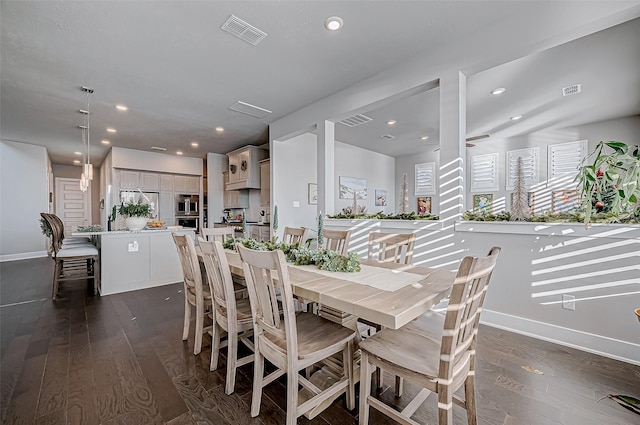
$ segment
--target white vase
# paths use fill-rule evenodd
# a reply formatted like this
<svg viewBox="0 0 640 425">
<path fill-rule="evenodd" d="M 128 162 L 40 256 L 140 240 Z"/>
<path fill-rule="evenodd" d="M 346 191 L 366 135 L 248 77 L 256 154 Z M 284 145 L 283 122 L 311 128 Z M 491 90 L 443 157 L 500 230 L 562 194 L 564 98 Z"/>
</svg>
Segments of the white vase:
<svg viewBox="0 0 640 425">
<path fill-rule="evenodd" d="M 147 221 L 147 217 L 128 217 L 125 219 L 125 223 L 127 227 L 130 231 L 139 231 L 143 229 L 146 225 Z"/>
</svg>

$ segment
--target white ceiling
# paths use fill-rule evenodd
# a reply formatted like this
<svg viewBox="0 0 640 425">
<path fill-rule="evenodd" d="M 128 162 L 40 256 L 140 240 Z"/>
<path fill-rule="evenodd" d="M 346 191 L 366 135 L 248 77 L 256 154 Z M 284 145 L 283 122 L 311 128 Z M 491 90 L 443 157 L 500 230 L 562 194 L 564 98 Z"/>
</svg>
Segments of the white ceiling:
<svg viewBox="0 0 640 425">
<path fill-rule="evenodd" d="M 488 133 L 493 138 L 508 137 L 551 126 L 565 126 L 640 114 L 640 48 L 640 2 L 474 1 L 265 1 L 59 2 L 2 1 L 0 5 L 1 27 L 1 59 L 0 138 L 46 146 L 54 163 L 72 164 L 74 151 L 82 150 L 79 110 L 86 107 L 82 85 L 95 89 L 91 99 L 91 129 L 92 163 L 101 163 L 109 147 L 99 143 L 106 138 L 115 146 L 146 150 L 153 146 L 164 146 L 171 155 L 181 149 L 186 156 L 203 157 L 206 152 L 225 153 L 243 145 L 267 142 L 268 124 L 351 85 L 434 49 L 443 49 L 463 37 L 481 37 L 486 31 L 504 31 L 505 38 L 522 23 L 547 11 L 532 45 L 595 23 L 597 19 L 613 23 L 636 20 L 489 70 L 476 69 L 468 79 L 468 136 Z M 351 129 L 336 123 L 336 139 L 394 156 L 411 154 L 438 142 L 438 89 L 365 112 L 375 121 Z M 231 13 L 269 34 L 255 47 L 219 30 Z M 227 109 L 238 99 L 274 111 L 261 120 Z M 346 24 L 340 32 L 331 33 L 322 28 L 326 17 L 339 14 Z M 561 87 L 580 82 L 584 93 L 564 99 L 560 95 Z M 491 65 L 491 46 L 476 54 L 486 63 Z M 490 89 L 506 86 L 507 92 L 499 97 L 490 96 Z M 129 106 L 127 113 L 115 110 L 115 103 Z M 510 123 L 509 116 L 523 114 L 523 120 Z M 387 133 L 397 136 L 392 142 L 379 137 Z M 385 120 L 397 119 L 395 127 L 386 127 Z M 106 127 L 117 128 L 117 134 L 107 134 Z M 215 133 L 215 126 L 224 126 L 224 134 Z M 518 46 L 513 46 L 513 59 L 518 58 Z M 421 135 L 429 135 L 428 142 L 418 140 Z M 196 150 L 189 145 L 193 141 L 200 143 Z"/>
</svg>

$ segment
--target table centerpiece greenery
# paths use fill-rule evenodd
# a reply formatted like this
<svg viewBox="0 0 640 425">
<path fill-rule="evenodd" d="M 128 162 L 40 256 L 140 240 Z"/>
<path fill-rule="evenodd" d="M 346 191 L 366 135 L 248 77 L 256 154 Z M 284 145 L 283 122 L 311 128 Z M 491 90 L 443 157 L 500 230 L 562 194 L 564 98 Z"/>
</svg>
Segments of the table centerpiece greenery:
<svg viewBox="0 0 640 425">
<path fill-rule="evenodd" d="M 118 211 L 121 215 L 125 217 L 125 223 L 130 231 L 138 231 L 144 228 L 150 215 L 151 211 L 150 205 L 139 202 L 130 202 L 126 203 L 122 203 Z"/>
</svg>

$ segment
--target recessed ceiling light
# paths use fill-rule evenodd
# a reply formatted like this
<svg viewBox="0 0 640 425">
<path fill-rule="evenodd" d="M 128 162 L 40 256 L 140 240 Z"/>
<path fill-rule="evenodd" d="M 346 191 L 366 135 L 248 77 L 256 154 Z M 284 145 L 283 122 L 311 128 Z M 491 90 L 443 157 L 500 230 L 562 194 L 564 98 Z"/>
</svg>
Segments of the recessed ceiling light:
<svg viewBox="0 0 640 425">
<path fill-rule="evenodd" d="M 115 108 L 121 111 L 127 111 L 128 109 L 128 107 L 124 105 L 116 105 Z"/>
<path fill-rule="evenodd" d="M 78 160 L 74 160 L 73 163 L 76 164 L 80 164 L 80 161 Z"/>
<path fill-rule="evenodd" d="M 191 142 L 191 146 L 195 148 L 197 148 L 199 146 L 198 142 Z"/>
<path fill-rule="evenodd" d="M 106 130 L 108 131 L 106 132 L 115 133 L 118 131 L 116 129 L 112 128 L 107 128 Z"/>
<path fill-rule="evenodd" d="M 76 155 L 82 155 L 82 153 L 77 151 L 73 153 Z"/>
<path fill-rule="evenodd" d="M 396 120 L 388 120 L 387 123 L 387 125 L 391 126 L 396 124 Z"/>
<path fill-rule="evenodd" d="M 505 92 L 506 90 L 506 88 L 497 88 L 493 90 L 492 89 L 491 94 L 495 95 L 499 95 Z"/>
<path fill-rule="evenodd" d="M 515 121 L 520 119 L 524 116 L 520 115 L 515 115 L 517 116 L 513 116 L 509 119 Z"/>
<path fill-rule="evenodd" d="M 343 21 L 342 18 L 335 16 L 326 19 L 325 24 L 325 28 L 329 30 L 330 31 L 336 31 L 340 29 L 343 25 Z"/>
<path fill-rule="evenodd" d="M 176 154 L 179 155 L 183 155 L 183 152 L 181 151 L 177 151 Z"/>
<path fill-rule="evenodd" d="M 219 126 L 220 127 L 216 127 L 215 130 L 218 132 L 224 132 L 224 128 Z"/>
<path fill-rule="evenodd" d="M 429 136 L 423 136 L 422 135 L 421 140 L 425 140 L 429 139 Z"/>
<path fill-rule="evenodd" d="M 101 143 L 105 145 L 111 144 L 110 143 L 110 141 L 108 140 L 102 140 Z"/>
</svg>

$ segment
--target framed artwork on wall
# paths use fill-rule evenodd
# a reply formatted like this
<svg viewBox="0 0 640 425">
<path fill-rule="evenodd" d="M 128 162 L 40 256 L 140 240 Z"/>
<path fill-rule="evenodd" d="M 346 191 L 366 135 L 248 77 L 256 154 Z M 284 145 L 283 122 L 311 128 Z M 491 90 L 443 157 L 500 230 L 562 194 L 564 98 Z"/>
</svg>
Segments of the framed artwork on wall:
<svg viewBox="0 0 640 425">
<path fill-rule="evenodd" d="M 574 189 L 566 189 L 562 190 L 554 190 L 552 193 L 552 212 L 564 212 L 572 210 L 580 206 L 580 200 L 577 191 Z"/>
<path fill-rule="evenodd" d="M 366 179 L 362 178 L 358 178 L 341 176 L 339 178 L 339 186 L 340 190 L 339 199 L 354 199 L 354 193 L 356 197 L 357 195 L 357 199 L 367 199 L 367 194 Z"/>
<path fill-rule="evenodd" d="M 477 194 L 473 196 L 473 208 L 474 212 L 486 212 L 492 215 L 493 211 L 493 194 Z"/>
<path fill-rule="evenodd" d="M 387 206 L 387 191 L 382 189 L 376 189 L 375 192 L 375 206 Z"/>
<path fill-rule="evenodd" d="M 418 197 L 417 200 L 417 213 L 418 215 L 422 215 L 431 214 L 432 208 L 432 197 Z"/>
<path fill-rule="evenodd" d="M 530 212 L 533 216 L 534 213 L 535 207 L 535 193 L 533 192 L 527 192 L 527 201 L 528 205 L 530 208 Z M 513 207 L 515 201 L 514 200 L 514 193 L 511 193 L 511 198 L 510 196 L 511 204 L 509 204 Z"/>
<path fill-rule="evenodd" d="M 318 196 L 317 189 L 317 184 L 313 183 L 308 183 L 308 204 L 313 205 L 317 205 Z"/>
</svg>

